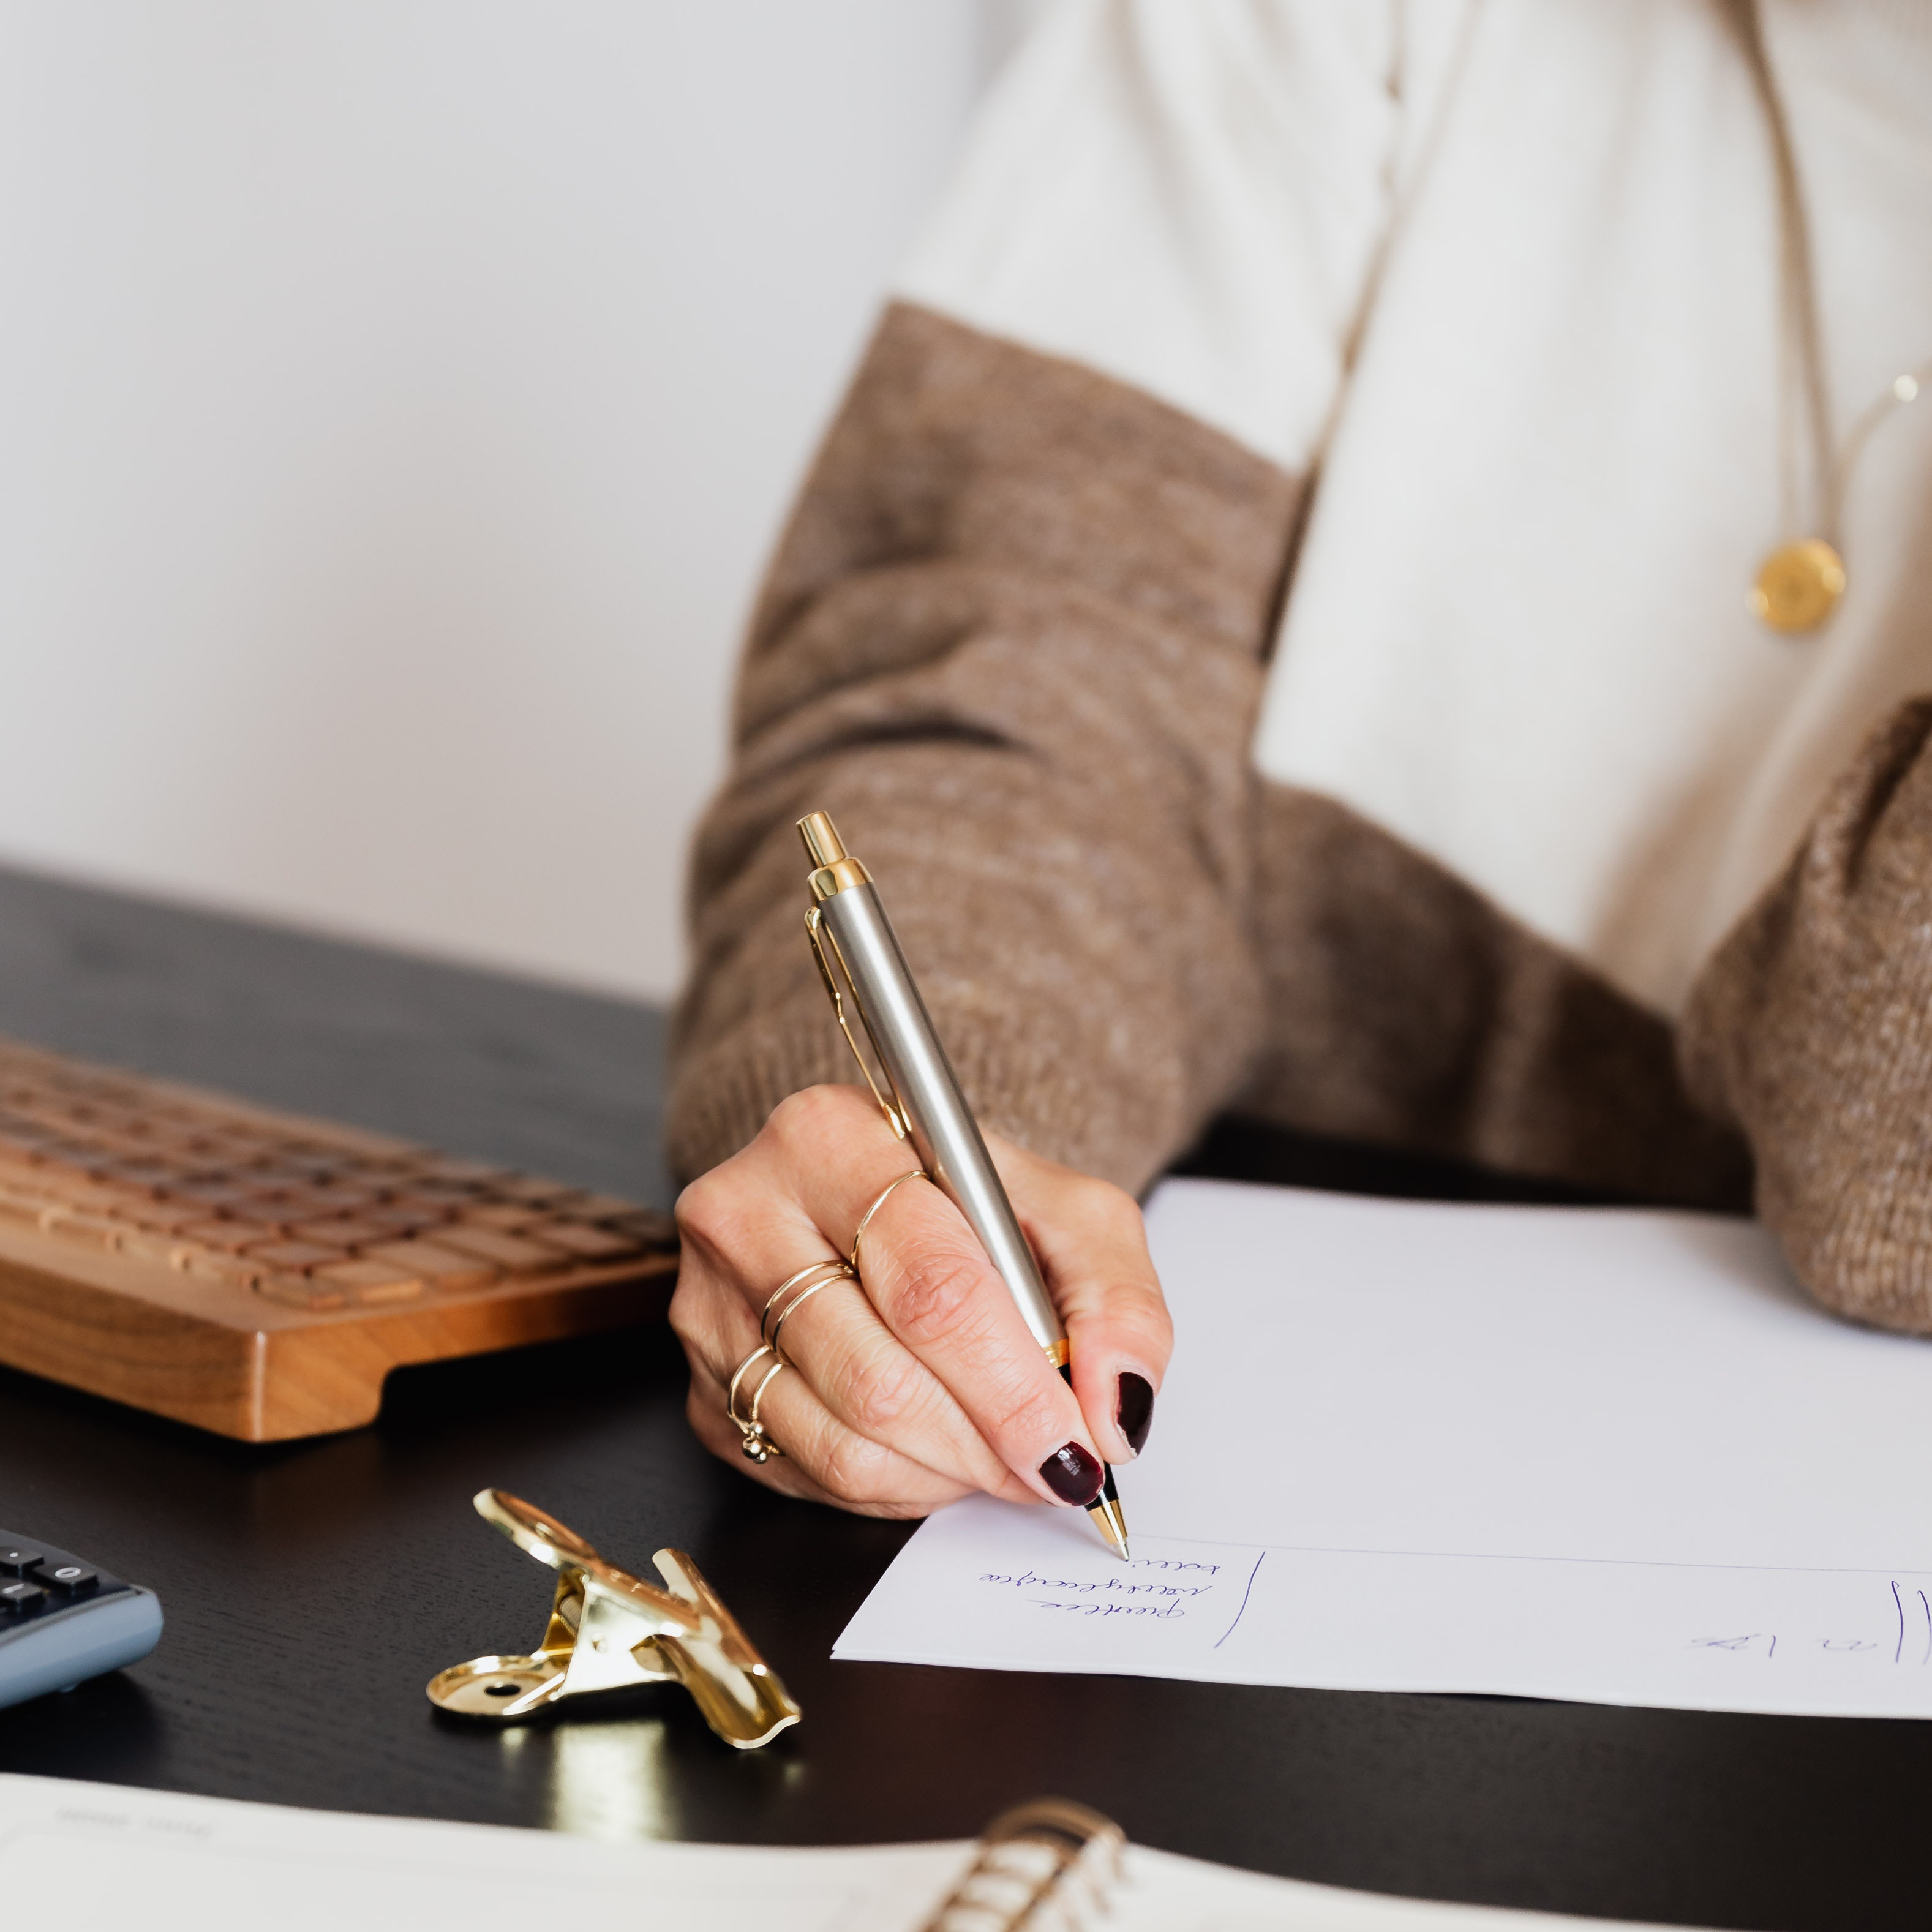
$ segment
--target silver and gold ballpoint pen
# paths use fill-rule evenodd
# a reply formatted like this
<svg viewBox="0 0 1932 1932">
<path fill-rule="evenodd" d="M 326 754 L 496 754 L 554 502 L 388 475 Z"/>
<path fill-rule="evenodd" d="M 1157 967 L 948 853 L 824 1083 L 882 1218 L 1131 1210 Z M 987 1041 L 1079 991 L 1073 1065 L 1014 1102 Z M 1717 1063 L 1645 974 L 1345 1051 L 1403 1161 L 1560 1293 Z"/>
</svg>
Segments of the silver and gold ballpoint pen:
<svg viewBox="0 0 1932 1932">
<path fill-rule="evenodd" d="M 983 1246 L 1035 1341 L 1071 1384 L 1069 1342 L 1030 1250 L 934 1030 L 869 873 L 847 852 L 829 815 L 815 812 L 797 824 L 812 865 L 807 931 L 841 1030 L 894 1132 L 911 1144 L 927 1174 L 958 1207 Z M 1128 1540 L 1112 1468 L 1103 1463 L 1101 1492 L 1086 1505 L 1089 1515 L 1115 1552 L 1126 1558 Z M 878 1066 L 876 1073 L 852 1027 L 854 1011 Z"/>
</svg>

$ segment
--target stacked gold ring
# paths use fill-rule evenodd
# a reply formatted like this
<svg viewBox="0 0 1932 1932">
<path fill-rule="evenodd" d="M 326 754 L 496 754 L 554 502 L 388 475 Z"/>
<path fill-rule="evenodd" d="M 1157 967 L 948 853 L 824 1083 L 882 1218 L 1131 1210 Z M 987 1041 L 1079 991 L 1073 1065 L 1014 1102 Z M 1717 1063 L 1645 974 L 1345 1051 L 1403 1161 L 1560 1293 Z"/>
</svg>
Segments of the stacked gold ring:
<svg viewBox="0 0 1932 1932">
<path fill-rule="evenodd" d="M 880 1192 L 862 1216 L 854 1234 L 850 1251 L 850 1264 L 855 1274 L 860 1273 L 860 1254 L 862 1240 L 869 1223 L 896 1189 L 908 1180 L 931 1178 L 923 1168 L 914 1168 L 898 1174 Z"/>
<path fill-rule="evenodd" d="M 880 1191 L 862 1215 L 854 1235 L 850 1258 L 836 1257 L 807 1264 L 784 1280 L 767 1298 L 760 1317 L 760 1346 L 737 1366 L 728 1389 L 727 1414 L 741 1435 L 741 1450 L 748 1460 L 760 1465 L 785 1452 L 772 1438 L 759 1413 L 762 1397 L 774 1378 L 792 1364 L 780 1347 L 782 1327 L 793 1312 L 820 1289 L 840 1281 L 860 1282 L 859 1258 L 862 1237 L 874 1217 L 897 1188 L 908 1180 L 930 1178 L 922 1168 L 914 1168 L 898 1175 Z M 740 1413 L 738 1397 L 753 1366 L 769 1356 L 771 1364 L 753 1387 L 745 1413 Z"/>
<path fill-rule="evenodd" d="M 820 1289 L 838 1281 L 856 1280 L 856 1270 L 844 1258 L 833 1258 L 812 1264 L 789 1276 L 768 1299 L 760 1319 L 761 1341 L 784 1363 L 792 1366 L 780 1346 L 780 1335 L 783 1325 L 791 1313 Z"/>
<path fill-rule="evenodd" d="M 727 1414 L 741 1434 L 741 1451 L 747 1459 L 760 1466 L 773 1456 L 782 1456 L 785 1452 L 771 1438 L 759 1412 L 762 1397 L 774 1378 L 788 1364 L 767 1344 L 748 1355 L 733 1374 L 728 1392 Z M 742 1416 L 738 1411 L 738 1396 L 747 1372 L 760 1358 L 769 1354 L 773 1358 L 771 1367 L 758 1381 L 750 1396 L 747 1412 Z"/>
</svg>

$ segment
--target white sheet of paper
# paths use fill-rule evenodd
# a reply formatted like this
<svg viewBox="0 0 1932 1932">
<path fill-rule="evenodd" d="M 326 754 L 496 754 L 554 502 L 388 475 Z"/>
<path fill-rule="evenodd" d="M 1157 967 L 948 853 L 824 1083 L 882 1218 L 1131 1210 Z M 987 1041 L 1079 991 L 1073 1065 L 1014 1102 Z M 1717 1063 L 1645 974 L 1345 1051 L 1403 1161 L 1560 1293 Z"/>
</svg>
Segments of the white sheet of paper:
<svg viewBox="0 0 1932 1932">
<path fill-rule="evenodd" d="M 654 1932 L 688 1932 L 692 1926 L 758 1927 L 760 1932 L 914 1932 L 965 1870 L 973 1847 L 962 1844 L 812 1850 L 592 1841 L 558 1833 L 320 1812 L 0 1773 L 0 1870 L 4 1870 L 8 1924 L 140 1927 L 150 1932 L 382 1932 L 458 1925 L 466 1932 L 526 1932 L 534 1925 L 604 1923 Z M 1133 1847 L 1113 1914 L 1100 1922 L 1117 1932 L 1556 1932 L 1606 1922 L 1394 1899 L 1247 1874 Z"/>
<path fill-rule="evenodd" d="M 969 1501 L 923 1525 L 841 1636 L 837 1656 L 1348 1688 L 1492 1693 L 1696 1708 L 1831 1714 L 1932 1715 L 1932 1515 L 1923 1495 L 1932 1456 L 1932 1342 L 1854 1328 L 1811 1304 L 1755 1223 L 1690 1214 L 1414 1204 L 1201 1181 L 1170 1181 L 1149 1204 L 1149 1236 L 1176 1320 L 1178 1346 L 1146 1454 L 1118 1473 L 1133 1561 L 1111 1556 L 1078 1513 Z"/>
</svg>

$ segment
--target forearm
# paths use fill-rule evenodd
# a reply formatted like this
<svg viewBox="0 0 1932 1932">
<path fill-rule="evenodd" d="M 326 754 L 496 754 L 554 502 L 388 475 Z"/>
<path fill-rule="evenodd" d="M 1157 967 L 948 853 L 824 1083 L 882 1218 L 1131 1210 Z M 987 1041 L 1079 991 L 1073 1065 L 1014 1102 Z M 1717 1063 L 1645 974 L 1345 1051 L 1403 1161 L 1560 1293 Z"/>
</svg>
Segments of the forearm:
<svg viewBox="0 0 1932 1932">
<path fill-rule="evenodd" d="M 786 1092 L 853 1077 L 801 932 L 804 862 L 791 822 L 808 809 L 829 809 L 879 879 L 943 1038 L 987 1123 L 1035 1151 L 1138 1188 L 1238 1082 L 1259 1031 L 1260 984 L 1250 925 L 1252 784 L 1246 756 L 1267 628 L 1297 496 L 1288 478 L 1213 432 L 1123 386 L 911 310 L 890 316 L 818 464 L 774 568 L 747 652 L 734 772 L 700 832 L 693 874 L 694 970 L 679 1020 L 670 1126 L 674 1162 L 692 1174 L 742 1145 Z"/>
</svg>

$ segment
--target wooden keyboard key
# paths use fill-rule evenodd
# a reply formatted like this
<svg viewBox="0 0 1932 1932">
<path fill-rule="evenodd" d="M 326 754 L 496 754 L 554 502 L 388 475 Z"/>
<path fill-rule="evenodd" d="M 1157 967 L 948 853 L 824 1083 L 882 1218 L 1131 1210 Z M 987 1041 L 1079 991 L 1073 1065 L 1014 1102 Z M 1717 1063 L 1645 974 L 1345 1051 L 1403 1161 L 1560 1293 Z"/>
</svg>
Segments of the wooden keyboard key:
<svg viewBox="0 0 1932 1932">
<path fill-rule="evenodd" d="M 393 1239 L 446 1225 L 452 1217 L 446 1210 L 414 1205 L 400 1202 L 386 1204 L 362 1211 L 357 1218 L 383 1228 L 386 1238 Z"/>
<path fill-rule="evenodd" d="M 280 1271 L 299 1274 L 309 1273 L 350 1258 L 346 1246 L 298 1240 L 280 1240 L 250 1244 L 245 1252 L 251 1260 Z"/>
<path fill-rule="evenodd" d="M 297 1240 L 329 1245 L 344 1250 L 364 1250 L 374 1244 L 394 1239 L 394 1230 L 358 1218 L 344 1218 L 338 1220 L 314 1220 L 295 1224 L 290 1228 L 290 1236 Z"/>
<path fill-rule="evenodd" d="M 246 1246 L 263 1238 L 260 1228 L 237 1221 L 205 1219 L 188 1223 L 175 1230 L 178 1240 L 184 1244 L 220 1252 L 238 1253 Z"/>
<path fill-rule="evenodd" d="M 445 1292 L 455 1292 L 484 1286 L 497 1277 L 496 1268 L 474 1257 L 427 1240 L 392 1241 L 368 1250 L 365 1258 L 381 1262 L 415 1274 L 433 1287 Z"/>
<path fill-rule="evenodd" d="M 223 1180 L 196 1181 L 174 1185 L 167 1190 L 172 1197 L 199 1202 L 211 1216 L 218 1211 L 254 1200 L 258 1190 L 248 1184 L 232 1178 Z"/>
<path fill-rule="evenodd" d="M 174 1267 L 176 1253 L 182 1245 L 172 1235 L 164 1231 L 152 1230 L 136 1226 L 120 1226 L 116 1245 L 118 1251 L 133 1259 L 164 1267 Z"/>
<path fill-rule="evenodd" d="M 264 1208 L 272 1209 L 283 1225 L 292 1227 L 302 1223 L 340 1217 L 343 1211 L 324 1190 L 284 1190 L 260 1197 Z"/>
<path fill-rule="evenodd" d="M 533 1230 L 545 1244 L 560 1247 L 577 1258 L 592 1261 L 614 1261 L 640 1252 L 640 1244 L 632 1237 L 607 1228 L 580 1222 L 549 1222 Z"/>
<path fill-rule="evenodd" d="M 589 1221 L 604 1221 L 622 1216 L 634 1216 L 639 1210 L 638 1203 L 614 1196 L 592 1194 L 582 1196 L 571 1202 L 569 1211 L 573 1218 Z"/>
<path fill-rule="evenodd" d="M 254 1282 L 255 1292 L 280 1304 L 305 1312 L 328 1312 L 346 1308 L 349 1295 L 342 1287 L 305 1276 L 264 1274 Z"/>
<path fill-rule="evenodd" d="M 492 1198 L 544 1205 L 587 1198 L 584 1190 L 539 1177 L 514 1177 L 494 1184 L 489 1191 Z"/>
<path fill-rule="evenodd" d="M 123 1157 L 105 1164 L 96 1171 L 98 1178 L 110 1184 L 143 1192 L 166 1184 L 174 1172 L 167 1164 L 150 1160 Z"/>
<path fill-rule="evenodd" d="M 530 1226 L 543 1218 L 541 1210 L 528 1204 L 514 1202 L 489 1202 L 463 1208 L 458 1217 L 463 1224 L 493 1228 L 512 1233 Z"/>
<path fill-rule="evenodd" d="M 266 1202 L 241 1202 L 224 1209 L 224 1217 L 250 1230 L 250 1238 L 258 1240 L 272 1238 L 281 1234 L 290 1225 L 288 1213 L 280 1204 Z"/>
<path fill-rule="evenodd" d="M 206 1220 L 205 1211 L 198 1203 L 166 1201 L 143 1201 L 131 1204 L 127 1216 L 135 1226 L 158 1232 L 173 1233 Z"/>
<path fill-rule="evenodd" d="M 60 1190 L 60 1204 L 80 1211 L 97 1213 L 112 1216 L 131 1208 L 145 1197 L 139 1192 L 93 1184 L 65 1187 Z"/>
<path fill-rule="evenodd" d="M 57 1142 L 49 1142 L 37 1151 L 37 1165 L 67 1181 L 76 1183 L 86 1178 L 86 1150 Z"/>
<path fill-rule="evenodd" d="M 28 1193 L 10 1187 L 0 1186 L 0 1217 L 10 1222 L 27 1224 L 38 1227 L 41 1216 L 53 1204 L 47 1196 Z"/>
<path fill-rule="evenodd" d="M 422 1293 L 424 1284 L 420 1276 L 386 1262 L 366 1258 L 341 1262 L 317 1270 L 313 1279 L 340 1288 L 359 1304 L 376 1305 L 413 1298 Z"/>
<path fill-rule="evenodd" d="M 448 1156 L 437 1156 L 418 1164 L 414 1172 L 423 1180 L 454 1182 L 468 1188 L 485 1189 L 520 1179 L 515 1172 L 489 1163 Z"/>
<path fill-rule="evenodd" d="M 232 1287 L 250 1288 L 266 1271 L 259 1263 L 238 1255 L 179 1244 L 173 1251 L 174 1266 L 191 1276 L 219 1281 Z"/>
<path fill-rule="evenodd" d="M 52 1186 L 52 1178 L 37 1161 L 26 1161 L 0 1150 L 0 1186 L 5 1188 L 23 1188 L 30 1192 Z"/>
<path fill-rule="evenodd" d="M 53 1206 L 43 1213 L 39 1223 L 44 1232 L 98 1248 L 112 1248 L 118 1246 L 122 1228 L 112 1220 L 94 1212 Z"/>
<path fill-rule="evenodd" d="M 520 1235 L 509 1234 L 494 1228 L 460 1222 L 436 1230 L 436 1244 L 488 1262 L 508 1274 L 518 1275 L 536 1273 L 563 1265 L 568 1258 L 560 1251 Z"/>
<path fill-rule="evenodd" d="M 490 1200 L 508 1202 L 557 1202 L 571 1200 L 584 1192 L 584 1188 L 573 1188 L 567 1180 L 546 1180 L 539 1174 L 511 1174 L 506 1179 L 490 1182 Z"/>
<path fill-rule="evenodd" d="M 328 1185 L 314 1187 L 305 1191 L 303 1198 L 305 1203 L 304 1219 L 332 1214 L 358 1214 L 377 1204 L 380 1192 L 368 1186 Z"/>
<path fill-rule="evenodd" d="M 396 1190 L 399 1197 L 412 1204 L 440 1205 L 452 1209 L 461 1209 L 480 1202 L 483 1197 L 473 1188 L 454 1182 L 434 1179 L 420 1180 L 412 1177 Z"/>
</svg>

